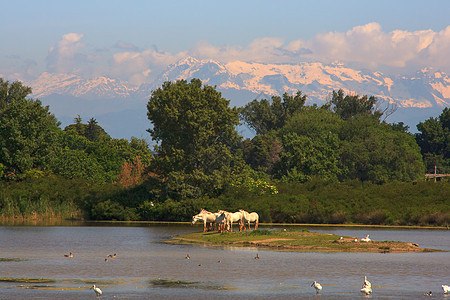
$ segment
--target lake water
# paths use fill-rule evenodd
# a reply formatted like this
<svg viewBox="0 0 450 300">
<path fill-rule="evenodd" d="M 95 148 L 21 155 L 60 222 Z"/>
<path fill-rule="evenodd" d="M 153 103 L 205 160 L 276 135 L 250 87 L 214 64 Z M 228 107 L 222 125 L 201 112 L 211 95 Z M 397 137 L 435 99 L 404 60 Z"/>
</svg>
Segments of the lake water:
<svg viewBox="0 0 450 300">
<path fill-rule="evenodd" d="M 175 225 L 146 225 L 122 226 L 107 224 L 88 226 L 0 226 L 0 258 L 21 258 L 25 261 L 0 261 L 0 299 L 95 299 L 95 293 L 88 288 L 94 283 L 103 289 L 102 299 L 313 299 L 359 299 L 365 297 L 359 291 L 366 275 L 373 285 L 372 299 L 405 299 L 430 298 L 423 295 L 427 291 L 433 291 L 433 298 L 444 299 L 441 284 L 450 284 L 450 252 L 392 254 L 370 253 L 321 253 L 279 252 L 253 248 L 227 247 L 210 247 L 194 245 L 178 245 L 163 243 L 172 236 L 201 230 L 201 226 Z M 307 227 L 310 231 L 325 232 L 361 238 L 368 234 L 374 240 L 391 240 L 417 243 L 423 247 L 450 250 L 450 230 L 391 230 L 367 228 L 349 229 L 342 227 Z M 6 282 L 5 278 L 48 278 L 50 282 L 30 283 Z M 318 296 L 310 285 L 314 279 L 323 285 L 323 292 Z M 105 259 L 107 255 L 115 253 L 118 257 Z M 73 251 L 73 259 L 63 256 Z M 261 259 L 254 260 L 257 252 Z M 191 259 L 184 259 L 188 253 Z"/>
</svg>

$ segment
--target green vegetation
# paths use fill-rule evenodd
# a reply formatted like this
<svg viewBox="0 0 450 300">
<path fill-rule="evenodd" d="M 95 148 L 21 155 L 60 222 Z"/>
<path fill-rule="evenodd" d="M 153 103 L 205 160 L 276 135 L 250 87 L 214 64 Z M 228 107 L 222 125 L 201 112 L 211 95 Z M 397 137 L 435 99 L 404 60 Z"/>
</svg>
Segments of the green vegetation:
<svg viewBox="0 0 450 300">
<path fill-rule="evenodd" d="M 446 107 L 438 118 L 430 118 L 424 122 L 420 122 L 417 127 L 420 133 L 416 134 L 416 140 L 421 149 L 421 150 L 427 170 L 432 173 L 436 170 L 437 173 L 446 174 L 450 174 L 450 108 Z"/>
<path fill-rule="evenodd" d="M 20 278 L 4 277 L 0 277 L 0 282 L 4 282 L 21 283 L 54 283 L 55 281 L 54 279 L 42 278 Z"/>
<path fill-rule="evenodd" d="M 275 248 L 280 250 L 303 251 L 324 251 L 353 252 L 419 252 L 440 251 L 424 248 L 420 248 L 410 243 L 391 241 L 373 241 L 367 242 L 355 241 L 354 237 L 341 237 L 336 235 L 325 233 L 315 233 L 307 231 L 283 230 L 258 230 L 253 231 L 217 233 L 219 232 L 193 233 L 174 237 L 174 239 L 192 243 L 205 243 L 213 245 L 249 246 Z"/>
<path fill-rule="evenodd" d="M 13 262 L 22 261 L 26 261 L 29 259 L 15 258 L 0 258 L 0 262 Z"/>
<path fill-rule="evenodd" d="M 450 222 L 450 186 L 447 180 L 436 182 L 424 182 L 425 167 L 436 166 L 441 173 L 448 173 L 450 136 L 449 131 L 450 110 L 446 108 L 439 117 L 418 123 L 419 134 L 413 136 L 402 123 L 388 124 L 382 118 L 394 112 L 391 106 L 381 109 L 377 98 L 370 96 L 344 95 L 343 91 L 333 92 L 330 102 L 322 106 L 306 106 L 307 96 L 298 91 L 295 95 L 272 96 L 271 100 L 255 100 L 240 108 L 229 107 L 229 102 L 214 87 L 203 85 L 200 80 L 167 82 L 152 93 L 147 105 L 150 133 L 155 144 L 153 151 L 143 139 L 112 139 L 92 117 L 85 125 L 79 115 L 64 130 L 47 107 L 43 107 L 40 101 L 27 98 L 32 90 L 18 82 L 9 83 L 0 78 L 0 220 L 78 219 L 187 221 L 202 208 L 214 211 L 221 209 L 235 211 L 241 208 L 259 213 L 261 222 L 447 226 Z M 235 130 L 240 120 L 257 133 L 252 139 L 242 139 Z"/>
</svg>

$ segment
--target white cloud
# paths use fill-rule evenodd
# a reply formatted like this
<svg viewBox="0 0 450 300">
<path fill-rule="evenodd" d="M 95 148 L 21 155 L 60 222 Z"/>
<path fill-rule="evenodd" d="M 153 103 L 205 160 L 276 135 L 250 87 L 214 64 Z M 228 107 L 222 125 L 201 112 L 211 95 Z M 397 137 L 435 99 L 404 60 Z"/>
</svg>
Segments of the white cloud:
<svg viewBox="0 0 450 300">
<path fill-rule="evenodd" d="M 136 51 L 138 50 L 138 47 L 132 44 L 123 41 L 119 41 L 113 46 L 116 48 L 127 50 L 131 50 Z"/>
<path fill-rule="evenodd" d="M 57 42 L 57 44 L 49 49 L 48 55 L 46 59 L 47 69 L 48 72 L 59 73 L 74 73 L 81 72 L 84 64 L 90 61 L 92 61 L 95 55 L 85 54 L 81 52 L 86 46 L 81 40 L 84 36 L 83 34 L 79 33 L 70 33 L 63 35 L 61 40 Z"/>
<path fill-rule="evenodd" d="M 337 60 L 345 62 L 358 63 L 373 68 L 377 68 L 381 66 L 400 68 L 408 67 L 417 69 L 426 65 L 437 68 L 445 67 L 449 71 L 449 58 L 443 59 L 438 57 L 438 53 L 448 53 L 448 36 L 445 32 L 450 32 L 450 27 L 442 31 L 437 33 L 431 30 L 413 31 L 411 32 L 407 31 L 397 30 L 390 32 L 384 32 L 378 23 L 371 23 L 361 26 L 357 26 L 350 30 L 344 33 L 340 32 L 334 32 L 318 35 L 303 44 L 312 51 L 311 58 L 327 61 L 332 61 Z M 429 53 L 430 49 L 438 49 L 431 55 L 427 55 L 428 59 L 426 63 L 423 59 L 423 52 Z"/>
<path fill-rule="evenodd" d="M 189 49 L 176 53 L 161 51 L 155 47 L 151 49 L 139 50 L 137 46 L 120 41 L 106 51 L 102 52 L 102 57 L 83 42 L 84 35 L 80 33 L 67 33 L 50 49 L 46 60 L 48 72 L 76 73 L 91 77 L 98 75 L 112 76 L 138 84 L 150 82 L 158 76 L 168 65 L 188 56 L 192 56 L 199 59 L 210 59 L 225 63 L 235 61 L 270 63 L 297 63 L 304 60 L 328 62 L 339 61 L 345 63 L 357 64 L 375 70 L 392 68 L 398 72 L 405 72 L 418 70 L 424 67 L 431 67 L 450 73 L 450 60 L 447 55 L 450 51 L 450 26 L 438 32 L 431 30 L 408 31 L 402 30 L 396 30 L 386 33 L 378 23 L 370 23 L 355 27 L 345 32 L 331 32 L 319 34 L 308 40 L 299 39 L 286 42 L 282 38 L 272 37 L 257 38 L 247 45 L 227 45 L 217 46 L 204 41 L 199 41 Z"/>
<path fill-rule="evenodd" d="M 340 61 L 346 63 L 356 63 L 364 67 L 371 68 L 375 70 L 381 67 L 385 68 L 393 68 L 398 71 L 402 68 L 406 68 L 410 71 L 420 69 L 426 66 L 450 72 L 450 60 L 447 55 L 450 51 L 450 26 L 439 32 L 429 30 L 411 31 L 397 30 L 390 32 L 383 31 L 380 24 L 373 22 L 361 26 L 357 26 L 346 32 L 331 32 L 319 34 L 308 40 L 294 40 L 287 43 L 278 38 L 265 38 L 257 39 L 247 46 L 226 46 L 216 47 L 204 41 L 199 42 L 187 53 L 201 59 L 207 58 L 225 62 L 238 60 L 245 61 L 253 61 L 269 63 L 297 63 L 303 60 L 316 60 L 326 62 Z"/>
<path fill-rule="evenodd" d="M 152 49 L 148 49 L 140 52 L 125 52 L 115 53 L 112 58 L 111 67 L 111 74 L 118 77 L 129 81 L 134 84 L 140 84 L 151 81 L 156 76 L 170 64 L 174 63 L 179 59 L 187 55 L 185 53 L 181 53 L 174 55 L 168 52 L 160 52 Z"/>
</svg>

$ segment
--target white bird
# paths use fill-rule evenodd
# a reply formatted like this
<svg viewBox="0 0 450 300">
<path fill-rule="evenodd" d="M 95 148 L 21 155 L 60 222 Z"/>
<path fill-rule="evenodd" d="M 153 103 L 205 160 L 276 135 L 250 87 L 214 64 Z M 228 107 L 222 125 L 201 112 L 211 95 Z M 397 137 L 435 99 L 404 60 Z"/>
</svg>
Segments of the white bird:
<svg viewBox="0 0 450 300">
<path fill-rule="evenodd" d="M 369 234 L 367 234 L 366 237 L 361 239 L 361 241 L 368 242 L 372 240 L 369 238 Z"/>
<path fill-rule="evenodd" d="M 101 296 L 102 294 L 102 290 L 98 287 L 97 287 L 94 285 L 90 288 L 93 289 L 97 297 Z"/>
<path fill-rule="evenodd" d="M 372 293 L 372 289 L 371 288 L 366 286 L 366 287 L 361 288 L 360 292 L 361 291 L 363 293 L 365 293 L 365 295 L 368 295 Z"/>
<path fill-rule="evenodd" d="M 316 293 L 321 293 L 319 292 L 323 289 L 322 288 L 321 284 L 315 281 L 314 281 L 311 286 L 315 288 L 316 289 Z"/>
<path fill-rule="evenodd" d="M 360 291 L 365 294 L 368 295 L 372 293 L 371 283 L 368 281 L 366 275 L 364 278 L 364 282 Z"/>
<path fill-rule="evenodd" d="M 450 286 L 446 285 L 442 285 L 442 287 L 444 294 L 446 294 L 450 292 Z"/>
<path fill-rule="evenodd" d="M 362 287 L 369 286 L 367 287 L 371 288 L 371 283 L 368 281 L 366 275 L 364 278 L 364 283 Z"/>
</svg>

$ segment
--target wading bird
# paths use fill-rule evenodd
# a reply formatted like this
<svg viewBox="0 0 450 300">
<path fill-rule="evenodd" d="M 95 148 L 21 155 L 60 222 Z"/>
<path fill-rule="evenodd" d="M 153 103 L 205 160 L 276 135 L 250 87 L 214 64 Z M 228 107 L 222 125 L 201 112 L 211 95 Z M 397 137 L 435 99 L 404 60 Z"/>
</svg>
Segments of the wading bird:
<svg viewBox="0 0 450 300">
<path fill-rule="evenodd" d="M 361 241 L 368 242 L 372 240 L 369 238 L 369 234 L 367 234 L 366 237 L 361 239 Z"/>
<path fill-rule="evenodd" d="M 315 288 L 316 292 L 317 293 L 321 293 L 319 292 L 323 289 L 322 288 L 321 284 L 315 281 L 314 281 L 311 286 Z"/>
<path fill-rule="evenodd" d="M 102 290 L 98 287 L 97 287 L 94 285 L 90 288 L 93 289 L 97 297 L 101 296 L 102 294 Z"/>
<path fill-rule="evenodd" d="M 446 285 L 442 285 L 442 287 L 444 294 L 448 294 L 450 291 L 450 286 Z"/>
<path fill-rule="evenodd" d="M 364 282 L 360 291 L 366 295 L 368 295 L 372 293 L 371 283 L 368 281 L 366 275 L 364 278 Z"/>
</svg>

